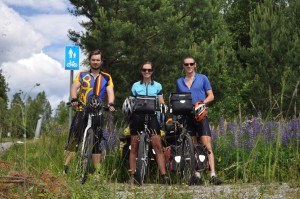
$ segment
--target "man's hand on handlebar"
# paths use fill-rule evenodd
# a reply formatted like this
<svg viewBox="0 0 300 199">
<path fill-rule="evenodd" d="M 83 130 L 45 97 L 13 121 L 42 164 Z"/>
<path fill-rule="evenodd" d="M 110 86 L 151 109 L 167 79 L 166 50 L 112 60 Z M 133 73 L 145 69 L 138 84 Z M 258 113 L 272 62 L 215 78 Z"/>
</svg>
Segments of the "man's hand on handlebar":
<svg viewBox="0 0 300 199">
<path fill-rule="evenodd" d="M 71 104 L 69 105 L 74 106 L 79 106 L 81 104 L 79 100 L 76 98 L 72 98 L 71 100 Z"/>
<path fill-rule="evenodd" d="M 114 105 L 114 103 L 109 103 L 108 106 L 109 111 L 114 112 L 116 111 Z"/>
<path fill-rule="evenodd" d="M 83 105 L 81 104 L 83 103 L 76 98 L 71 98 L 73 99 L 69 102 L 67 102 L 67 106 L 74 106 L 72 107 L 77 106 Z"/>
</svg>

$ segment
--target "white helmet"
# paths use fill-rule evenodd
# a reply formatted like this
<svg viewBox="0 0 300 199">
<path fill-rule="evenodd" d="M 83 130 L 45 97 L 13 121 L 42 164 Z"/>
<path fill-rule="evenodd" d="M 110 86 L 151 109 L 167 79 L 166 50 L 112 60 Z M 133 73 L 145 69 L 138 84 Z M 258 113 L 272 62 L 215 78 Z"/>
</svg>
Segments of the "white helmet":
<svg viewBox="0 0 300 199">
<path fill-rule="evenodd" d="M 122 110 L 123 113 L 126 119 L 129 120 L 131 116 L 133 111 L 134 100 L 135 99 L 131 97 L 127 97 L 123 103 Z"/>
</svg>

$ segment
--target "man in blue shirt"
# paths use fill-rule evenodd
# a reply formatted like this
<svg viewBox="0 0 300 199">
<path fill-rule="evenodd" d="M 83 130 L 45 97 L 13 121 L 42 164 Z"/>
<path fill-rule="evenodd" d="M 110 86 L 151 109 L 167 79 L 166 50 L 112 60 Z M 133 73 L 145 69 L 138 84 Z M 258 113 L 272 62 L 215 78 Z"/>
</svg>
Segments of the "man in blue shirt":
<svg viewBox="0 0 300 199">
<path fill-rule="evenodd" d="M 192 101 L 194 105 L 197 102 L 201 102 L 207 105 L 207 104 L 211 103 L 214 99 L 214 95 L 210 83 L 206 75 L 196 73 L 196 63 L 195 59 L 191 56 L 186 56 L 183 60 L 183 67 L 185 75 L 177 79 L 176 86 L 176 92 L 191 92 L 192 96 Z M 212 149 L 212 145 L 211 143 L 212 139 L 207 117 L 206 117 L 200 122 L 196 122 L 194 115 L 191 115 L 189 120 L 188 127 L 191 133 L 192 138 L 195 145 L 197 142 L 197 133 L 200 138 L 201 143 L 210 151 L 208 158 L 210 167 L 211 183 L 217 185 L 221 184 L 223 182 L 216 175 L 215 168 L 214 155 Z"/>
</svg>

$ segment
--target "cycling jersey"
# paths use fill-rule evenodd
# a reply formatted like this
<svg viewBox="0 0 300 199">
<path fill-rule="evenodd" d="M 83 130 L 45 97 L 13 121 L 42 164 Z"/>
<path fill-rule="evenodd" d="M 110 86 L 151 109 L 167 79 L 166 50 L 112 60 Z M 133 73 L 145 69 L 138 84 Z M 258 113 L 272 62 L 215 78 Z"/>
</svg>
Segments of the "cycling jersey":
<svg viewBox="0 0 300 199">
<path fill-rule="evenodd" d="M 74 82 L 80 82 L 81 86 L 80 87 L 80 93 L 79 100 L 85 105 L 89 96 L 93 94 L 95 94 L 99 96 L 102 102 L 103 101 L 104 101 L 107 92 L 106 87 L 109 86 L 113 86 L 113 82 L 111 76 L 107 73 L 101 71 L 97 77 L 95 77 L 92 75 L 90 70 L 85 70 L 78 73 L 74 80 Z"/>
<path fill-rule="evenodd" d="M 159 83 L 155 81 L 148 83 L 148 85 L 146 85 L 146 83 L 139 81 L 134 83 L 131 90 L 132 94 L 132 96 L 141 96 L 139 95 L 148 96 L 162 96 L 162 85 Z"/>
<path fill-rule="evenodd" d="M 206 98 L 206 93 L 208 90 L 212 90 L 212 87 L 206 75 L 195 73 L 194 79 L 190 88 L 190 90 L 187 86 L 185 82 L 185 76 L 183 76 L 178 79 L 177 78 L 176 87 L 176 91 L 179 92 L 191 92 L 192 94 L 192 100 L 193 104 L 197 102 L 202 101 Z"/>
<path fill-rule="evenodd" d="M 157 99 L 157 96 L 162 96 L 162 85 L 159 83 L 155 81 L 151 82 L 146 85 L 146 83 L 139 81 L 134 83 L 131 90 L 132 94 L 132 96 L 136 97 L 139 96 L 155 96 Z M 137 135 L 144 129 L 144 125 L 145 119 L 144 115 L 139 115 L 134 113 L 131 119 L 130 124 L 130 129 L 131 135 Z M 160 132 L 157 116 L 154 114 L 155 115 L 150 115 L 149 120 L 148 128 L 153 130 L 153 132 Z"/>
</svg>

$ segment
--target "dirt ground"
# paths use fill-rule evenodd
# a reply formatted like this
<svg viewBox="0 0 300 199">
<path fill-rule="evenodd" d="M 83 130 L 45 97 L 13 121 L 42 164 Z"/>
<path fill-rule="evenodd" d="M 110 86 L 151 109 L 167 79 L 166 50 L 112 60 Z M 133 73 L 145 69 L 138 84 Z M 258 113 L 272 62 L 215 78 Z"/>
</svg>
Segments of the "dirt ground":
<svg viewBox="0 0 300 199">
<path fill-rule="evenodd" d="M 39 176 L 35 177 L 31 176 L 26 173 L 22 172 L 12 171 L 12 163 L 7 162 L 3 161 L 0 161 L 0 169 L 1 173 L 9 173 L 5 176 L 1 175 L 0 178 L 0 198 L 7 199 L 15 199 L 24 198 L 28 199 L 35 198 L 69 198 L 70 194 L 67 190 L 67 186 L 64 180 L 57 177 L 53 176 L 47 171 L 42 172 Z"/>
</svg>

